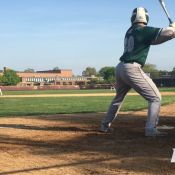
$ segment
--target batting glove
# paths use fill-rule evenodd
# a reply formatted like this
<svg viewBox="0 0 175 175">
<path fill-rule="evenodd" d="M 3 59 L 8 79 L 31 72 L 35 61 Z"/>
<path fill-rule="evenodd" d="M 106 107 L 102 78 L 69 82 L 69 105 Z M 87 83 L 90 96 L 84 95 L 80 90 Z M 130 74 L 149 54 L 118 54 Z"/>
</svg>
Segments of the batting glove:
<svg viewBox="0 0 175 175">
<path fill-rule="evenodd" d="M 174 22 L 169 25 L 169 26 L 174 28 L 175 30 L 175 22 Z"/>
<path fill-rule="evenodd" d="M 175 22 L 174 22 L 169 25 L 169 26 L 173 28 L 174 31 L 172 32 L 174 33 L 173 38 L 175 38 Z"/>
</svg>

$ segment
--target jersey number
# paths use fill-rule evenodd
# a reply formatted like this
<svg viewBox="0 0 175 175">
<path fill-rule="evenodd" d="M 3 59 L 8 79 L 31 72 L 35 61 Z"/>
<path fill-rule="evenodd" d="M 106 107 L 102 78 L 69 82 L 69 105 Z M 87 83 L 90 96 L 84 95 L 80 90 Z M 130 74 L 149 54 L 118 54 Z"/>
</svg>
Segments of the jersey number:
<svg viewBox="0 0 175 175">
<path fill-rule="evenodd" d="M 134 37 L 132 36 L 127 37 L 129 38 L 125 38 L 124 45 L 124 52 L 132 52 L 134 48 Z"/>
</svg>

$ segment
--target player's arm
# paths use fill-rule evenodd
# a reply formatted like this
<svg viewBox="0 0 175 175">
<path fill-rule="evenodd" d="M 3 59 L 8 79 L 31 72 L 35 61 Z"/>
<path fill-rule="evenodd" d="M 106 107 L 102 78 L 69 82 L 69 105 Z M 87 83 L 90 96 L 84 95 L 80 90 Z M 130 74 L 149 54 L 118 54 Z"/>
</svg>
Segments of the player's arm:
<svg viewBox="0 0 175 175">
<path fill-rule="evenodd" d="M 175 23 L 170 24 L 170 27 L 165 28 L 161 30 L 160 34 L 150 43 L 153 45 L 160 44 L 172 39 L 175 38 Z"/>
</svg>

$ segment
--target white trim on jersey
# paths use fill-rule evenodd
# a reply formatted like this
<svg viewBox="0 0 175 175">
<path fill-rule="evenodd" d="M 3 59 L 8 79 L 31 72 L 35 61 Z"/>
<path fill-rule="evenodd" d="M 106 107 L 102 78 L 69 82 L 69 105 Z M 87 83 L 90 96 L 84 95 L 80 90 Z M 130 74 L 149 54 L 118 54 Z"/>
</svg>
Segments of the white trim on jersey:
<svg viewBox="0 0 175 175">
<path fill-rule="evenodd" d="M 156 38 L 155 39 L 156 41 L 157 39 L 160 35 L 163 29 L 162 27 L 157 34 Z"/>
</svg>

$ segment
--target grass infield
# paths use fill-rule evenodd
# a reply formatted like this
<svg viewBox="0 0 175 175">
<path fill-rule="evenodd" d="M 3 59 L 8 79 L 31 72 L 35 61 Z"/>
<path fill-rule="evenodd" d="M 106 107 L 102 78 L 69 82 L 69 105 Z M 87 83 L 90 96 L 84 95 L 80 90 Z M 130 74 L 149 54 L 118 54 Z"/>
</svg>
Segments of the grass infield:
<svg viewBox="0 0 175 175">
<path fill-rule="evenodd" d="M 0 116 L 13 116 L 32 115 L 53 114 L 60 114 L 81 113 L 107 112 L 106 111 L 113 97 L 109 96 L 103 96 L 101 97 L 58 97 L 60 98 L 52 97 L 46 97 L 38 98 L 40 97 L 30 98 L 0 98 Z M 127 96 L 125 100 L 121 109 L 121 111 L 134 111 L 143 109 L 147 108 L 147 102 L 140 96 Z M 162 103 L 162 105 L 170 104 L 175 102 L 175 96 L 163 96 Z"/>
</svg>

